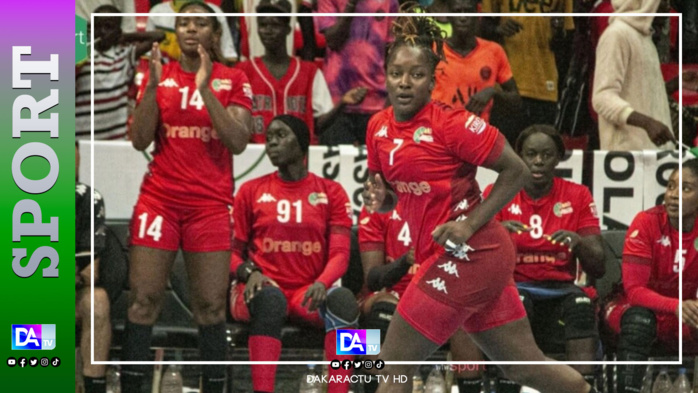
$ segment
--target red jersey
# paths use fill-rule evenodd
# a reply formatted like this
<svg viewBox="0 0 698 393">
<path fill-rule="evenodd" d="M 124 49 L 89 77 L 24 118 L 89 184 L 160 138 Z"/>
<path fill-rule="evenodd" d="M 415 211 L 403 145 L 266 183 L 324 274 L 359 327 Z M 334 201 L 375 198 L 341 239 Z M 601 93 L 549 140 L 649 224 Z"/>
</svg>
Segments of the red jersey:
<svg viewBox="0 0 698 393">
<path fill-rule="evenodd" d="M 384 213 L 369 213 L 364 207 L 360 211 L 358 233 L 359 247 L 361 252 L 372 251 L 383 251 L 385 255 L 385 264 L 390 263 L 407 253 L 413 246 L 410 230 L 408 223 L 401 218 L 402 213 L 399 204 L 392 212 Z M 400 281 L 390 288 L 392 290 L 402 294 L 410 283 L 419 266 L 416 262 L 408 272 Z"/>
<path fill-rule="evenodd" d="M 339 183 L 309 173 L 303 180 L 292 182 L 285 181 L 275 172 L 247 182 L 241 186 L 235 198 L 234 215 L 234 231 L 235 243 L 247 245 L 248 258 L 261 268 L 263 273 L 274 280 L 285 290 L 293 290 L 312 283 L 317 280 L 328 267 L 328 242 L 331 231 L 336 231 L 338 227 L 348 234 L 352 225 L 351 208 L 347 194 Z M 235 246 L 232 258 L 231 268 L 235 270 L 244 259 L 239 250 L 243 248 Z M 345 272 L 340 272 L 338 276 L 328 278 L 325 284 L 328 288 Z"/>
<path fill-rule="evenodd" d="M 283 114 L 290 114 L 303 120 L 309 128 L 311 137 L 311 144 L 317 145 L 317 138 L 314 132 L 314 117 L 312 103 L 313 84 L 318 68 L 314 63 L 301 60 L 297 58 L 292 58 L 286 74 L 280 79 L 276 79 L 270 72 L 260 56 L 252 60 L 238 63 L 237 67 L 246 74 L 250 82 L 254 96 L 252 109 L 253 121 L 253 133 L 251 142 L 263 144 L 266 142 L 265 133 L 267 127 L 275 116 Z"/>
<path fill-rule="evenodd" d="M 233 193 L 232 154 L 220 140 L 212 125 L 211 120 L 202 98 L 195 85 L 195 73 L 184 72 L 177 61 L 163 65 L 161 80 L 156 90 L 156 99 L 159 110 L 159 128 L 156 133 L 155 140 L 156 146 L 141 188 L 141 193 L 178 206 L 196 208 L 211 206 L 221 203 L 232 204 Z M 252 104 L 250 87 L 246 77 L 241 71 L 214 62 L 210 80 L 210 86 L 215 96 L 225 107 L 236 105 L 250 110 Z M 139 103 L 150 76 L 146 75 L 140 87 L 138 98 Z"/>
<path fill-rule="evenodd" d="M 567 244 L 553 244 L 545 239 L 545 235 L 551 235 L 559 230 L 573 231 L 582 236 L 601 234 L 594 201 L 588 188 L 579 184 L 555 177 L 549 194 L 537 200 L 533 200 L 523 189 L 495 217 L 500 221 L 518 221 L 530 227 L 530 231 L 519 234 L 514 233 L 510 234 L 517 249 L 517 262 L 514 276 L 515 282 L 544 281 L 566 281 L 571 282 L 575 281 L 576 264 L 572 259 Z M 492 188 L 490 184 L 483 194 L 486 198 Z"/>
<path fill-rule="evenodd" d="M 683 300 L 697 298 L 698 280 L 698 218 L 691 232 L 683 233 L 682 246 L 679 250 L 678 231 L 671 226 L 664 206 L 660 205 L 639 213 L 634 219 L 627 232 L 623 255 L 622 273 L 625 293 L 631 305 L 643 306 L 654 310 L 673 313 L 678 305 L 679 268 L 683 264 Z"/>
<path fill-rule="evenodd" d="M 480 202 L 480 189 L 475 177 L 478 165 L 487 165 L 495 162 L 504 148 L 505 140 L 498 130 L 467 110 L 448 108 L 439 103 L 430 102 L 409 121 L 399 122 L 395 120 L 392 107 L 380 111 L 370 119 L 366 133 L 369 170 L 382 173 L 398 196 L 402 207 L 403 217 L 409 224 L 415 247 L 415 263 L 425 263 L 427 259 L 435 254 L 442 254 L 445 249 L 433 241 L 431 232 L 440 224 L 466 216 L 469 211 Z"/>
</svg>

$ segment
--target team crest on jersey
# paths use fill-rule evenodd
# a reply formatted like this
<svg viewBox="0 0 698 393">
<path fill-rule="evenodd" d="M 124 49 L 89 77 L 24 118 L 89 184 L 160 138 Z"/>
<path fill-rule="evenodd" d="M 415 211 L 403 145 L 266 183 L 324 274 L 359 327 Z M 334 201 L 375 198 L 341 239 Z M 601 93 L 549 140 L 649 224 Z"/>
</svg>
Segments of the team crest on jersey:
<svg viewBox="0 0 698 393">
<path fill-rule="evenodd" d="M 596 207 L 595 202 L 591 202 L 593 203 L 590 203 L 589 207 L 593 216 L 596 218 L 598 218 L 598 212 Z"/>
<path fill-rule="evenodd" d="M 631 233 L 629 237 L 631 238 L 635 238 L 639 234 L 639 230 L 635 229 L 637 230 L 635 230 Z"/>
<path fill-rule="evenodd" d="M 555 216 L 560 217 L 563 215 L 569 214 L 573 212 L 573 209 L 571 205 L 571 202 L 559 202 L 554 205 L 553 210 Z"/>
<path fill-rule="evenodd" d="M 214 91 L 218 92 L 219 91 L 228 90 L 228 91 L 232 90 L 232 81 L 229 79 L 221 79 L 217 78 L 212 80 L 211 85 L 214 90 Z"/>
<path fill-rule="evenodd" d="M 308 202 L 313 206 L 315 206 L 319 204 L 327 204 L 329 203 L 328 198 L 326 194 L 321 192 L 314 192 L 308 195 Z"/>
<path fill-rule="evenodd" d="M 375 137 L 387 137 L 387 133 L 388 127 L 385 125 L 383 125 L 380 129 L 375 135 Z"/>
<path fill-rule="evenodd" d="M 367 225 L 370 221 L 370 217 L 367 216 L 360 220 L 360 225 Z"/>
<path fill-rule="evenodd" d="M 166 78 L 165 80 L 160 82 L 158 85 L 158 86 L 171 87 L 179 87 L 176 81 L 172 78 Z"/>
<path fill-rule="evenodd" d="M 473 114 L 466 120 L 464 125 L 466 129 L 478 135 L 482 133 L 486 127 L 486 122 L 481 118 Z"/>
<path fill-rule="evenodd" d="M 243 94 L 251 100 L 253 99 L 253 92 L 250 84 L 248 83 L 243 83 L 242 88 L 243 90 Z"/>
<path fill-rule="evenodd" d="M 413 139 L 415 143 L 428 142 L 433 142 L 432 128 L 423 127 L 419 127 L 414 133 L 413 135 Z"/>
</svg>

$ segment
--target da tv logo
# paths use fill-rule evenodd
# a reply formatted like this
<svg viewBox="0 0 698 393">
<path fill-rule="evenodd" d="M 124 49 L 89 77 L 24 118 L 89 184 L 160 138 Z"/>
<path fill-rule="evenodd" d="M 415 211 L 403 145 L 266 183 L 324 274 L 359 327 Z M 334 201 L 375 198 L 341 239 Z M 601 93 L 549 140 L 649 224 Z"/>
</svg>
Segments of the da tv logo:
<svg viewBox="0 0 698 393">
<path fill-rule="evenodd" d="M 55 348 L 56 344 L 56 325 L 54 324 L 33 325 L 27 324 L 22 324 L 18 325 L 12 324 L 12 350 L 51 350 Z"/>
<path fill-rule="evenodd" d="M 376 329 L 337 329 L 336 341 L 337 355 L 376 355 L 380 353 L 380 330 Z"/>
</svg>

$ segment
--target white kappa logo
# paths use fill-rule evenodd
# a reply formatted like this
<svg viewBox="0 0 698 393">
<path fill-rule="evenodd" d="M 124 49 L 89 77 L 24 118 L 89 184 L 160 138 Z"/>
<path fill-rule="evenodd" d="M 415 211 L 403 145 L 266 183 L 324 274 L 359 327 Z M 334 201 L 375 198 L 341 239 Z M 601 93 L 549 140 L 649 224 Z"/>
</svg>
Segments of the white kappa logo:
<svg viewBox="0 0 698 393">
<path fill-rule="evenodd" d="M 432 287 L 438 291 L 445 292 L 443 293 L 448 294 L 446 286 L 444 281 L 439 277 L 436 278 L 432 280 L 426 281 L 426 284 L 430 284 Z"/>
<path fill-rule="evenodd" d="M 275 202 L 277 201 L 275 197 L 268 193 L 263 193 L 261 197 L 257 200 L 257 203 L 262 203 Z"/>
<path fill-rule="evenodd" d="M 454 275 L 459 278 L 460 278 L 458 273 L 457 266 L 454 262 L 450 261 L 447 262 L 436 266 L 442 269 L 450 275 Z"/>
</svg>

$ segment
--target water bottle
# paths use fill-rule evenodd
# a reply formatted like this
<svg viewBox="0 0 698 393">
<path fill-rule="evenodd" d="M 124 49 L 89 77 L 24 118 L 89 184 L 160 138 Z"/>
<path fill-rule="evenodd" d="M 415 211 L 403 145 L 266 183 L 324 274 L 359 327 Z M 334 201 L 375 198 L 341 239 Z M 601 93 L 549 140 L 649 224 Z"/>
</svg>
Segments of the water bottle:
<svg viewBox="0 0 698 393">
<path fill-rule="evenodd" d="M 686 374 L 686 368 L 679 368 L 679 375 L 673 385 L 673 393 L 691 393 L 691 388 L 690 383 Z"/>
<path fill-rule="evenodd" d="M 446 393 L 445 385 L 445 381 L 443 375 L 435 366 L 430 373 L 425 384 L 424 393 Z"/>
<path fill-rule="evenodd" d="M 653 369 L 652 365 L 648 365 L 646 369 L 646 372 L 643 378 L 642 386 L 640 392 L 641 393 L 652 393 L 653 373 Z"/>
<path fill-rule="evenodd" d="M 671 379 L 668 374 L 667 368 L 663 367 L 654 382 L 652 389 L 652 393 L 670 393 L 673 387 Z"/>
<path fill-rule="evenodd" d="M 412 393 L 424 393 L 424 384 L 423 380 L 419 374 L 417 374 L 413 376 L 413 386 Z"/>
<path fill-rule="evenodd" d="M 161 380 L 161 386 L 160 393 L 183 393 L 183 381 L 181 373 L 181 365 L 169 365 Z"/>
<path fill-rule="evenodd" d="M 117 367 L 110 367 L 107 369 L 106 380 L 106 393 L 121 393 L 120 380 L 120 372 L 117 365 Z"/>
<path fill-rule="evenodd" d="M 316 372 L 314 363 L 307 366 L 307 371 L 306 375 L 303 375 L 301 380 L 300 385 L 299 393 L 322 393 L 322 385 L 320 377 Z"/>
</svg>

